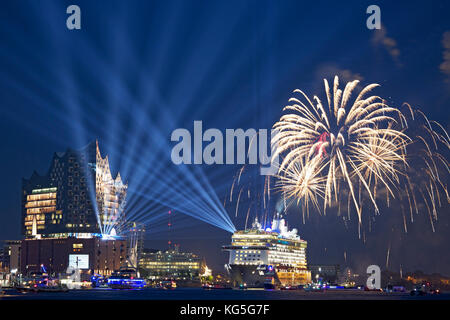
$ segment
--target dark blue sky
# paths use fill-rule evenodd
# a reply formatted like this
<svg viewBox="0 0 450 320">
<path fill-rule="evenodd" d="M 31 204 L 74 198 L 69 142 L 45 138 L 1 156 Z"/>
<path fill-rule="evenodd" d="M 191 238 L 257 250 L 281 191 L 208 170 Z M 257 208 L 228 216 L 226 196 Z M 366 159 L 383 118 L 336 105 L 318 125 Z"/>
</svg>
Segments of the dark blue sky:
<svg viewBox="0 0 450 320">
<path fill-rule="evenodd" d="M 2 171 L 0 221 L 0 239 L 20 238 L 20 178 L 30 176 L 34 169 L 43 174 L 48 168 L 53 152 L 81 146 L 95 139 L 99 140 L 103 153 L 110 154 L 113 170 L 123 170 L 123 165 L 149 153 L 153 145 L 145 142 L 144 133 L 135 148 L 127 133 L 134 132 L 141 111 L 153 121 L 146 134 L 156 125 L 160 135 L 169 141 L 170 133 L 176 127 L 191 128 L 194 120 L 202 120 L 205 128 L 270 128 L 279 116 L 293 89 L 300 88 L 311 94 L 322 94 L 322 79 L 337 74 L 344 80 L 361 79 L 364 85 L 375 82 L 383 85 L 377 92 L 395 106 L 408 102 L 448 128 L 450 96 L 450 67 L 440 67 L 444 60 L 444 33 L 450 30 L 450 3 L 445 1 L 181 1 L 39 1 L 7 0 L 0 4 L 0 132 L 2 136 L 0 167 Z M 397 271 L 401 264 L 405 270 L 419 269 L 450 274 L 450 256 L 441 257 L 449 245 L 448 205 L 440 214 L 436 233 L 431 233 L 426 217 L 417 219 L 406 235 L 398 227 L 398 212 L 388 208 L 377 221 L 379 225 L 367 239 L 366 245 L 357 239 L 357 232 L 347 232 L 341 221 L 332 216 L 314 217 L 299 227 L 302 236 L 309 241 L 310 258 L 313 262 L 350 264 L 377 263 L 384 266 L 387 247 L 391 246 L 389 267 Z M 227 260 L 218 247 L 230 240 L 227 232 L 188 219 L 188 228 L 173 233 L 184 248 L 206 255 L 218 269 Z M 238 167 L 204 168 L 219 196 L 222 200 Z M 366 7 L 376 3 L 381 7 L 382 33 L 366 29 Z M 66 28 L 66 6 L 76 4 L 81 7 L 82 30 L 70 31 Z M 162 246 L 167 237 L 160 225 L 148 238 L 151 246 Z M 292 224 L 297 225 L 301 219 L 292 213 Z M 243 227 L 242 217 L 234 220 L 237 227 Z M 227 208 L 232 217 L 235 209 Z M 347 251 L 347 262 L 342 256 Z"/>
</svg>

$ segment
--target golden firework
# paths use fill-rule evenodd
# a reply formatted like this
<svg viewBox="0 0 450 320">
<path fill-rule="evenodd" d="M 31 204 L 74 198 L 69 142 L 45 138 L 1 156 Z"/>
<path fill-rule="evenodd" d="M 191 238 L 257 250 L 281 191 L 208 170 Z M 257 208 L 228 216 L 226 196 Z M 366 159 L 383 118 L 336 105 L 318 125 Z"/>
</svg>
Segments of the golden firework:
<svg viewBox="0 0 450 320">
<path fill-rule="evenodd" d="M 323 105 L 320 99 L 315 95 L 312 100 L 302 91 L 297 89 L 294 93 L 299 94 L 301 98 L 293 97 L 288 101 L 292 104 L 285 107 L 283 111 L 289 111 L 273 127 L 278 131 L 271 142 L 277 147 L 273 156 L 281 155 L 282 159 L 279 168 L 279 176 L 285 196 L 298 198 L 306 203 L 312 202 L 318 209 L 320 197 L 324 200 L 323 205 L 324 211 L 333 201 L 338 202 L 338 191 L 342 188 L 347 188 L 361 223 L 361 192 L 367 194 L 377 212 L 376 188 L 381 183 L 394 198 L 393 188 L 399 179 L 398 163 L 405 163 L 406 147 L 410 140 L 401 130 L 397 130 L 394 126 L 397 122 L 399 110 L 389 106 L 378 96 L 368 94 L 379 85 L 373 84 L 364 87 L 352 102 L 351 98 L 359 82 L 358 80 L 348 82 L 343 91 L 339 87 L 339 80 L 336 75 L 332 89 L 325 78 L 324 82 L 327 105 Z"/>
</svg>

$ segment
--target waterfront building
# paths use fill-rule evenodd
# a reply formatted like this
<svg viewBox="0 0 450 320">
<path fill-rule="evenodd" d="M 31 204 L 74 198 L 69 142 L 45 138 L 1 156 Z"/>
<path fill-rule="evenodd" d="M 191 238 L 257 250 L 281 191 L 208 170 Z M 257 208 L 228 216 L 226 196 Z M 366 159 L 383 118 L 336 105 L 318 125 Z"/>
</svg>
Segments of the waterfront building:
<svg viewBox="0 0 450 320">
<path fill-rule="evenodd" d="M 0 272 L 7 272 L 5 273 L 13 272 L 17 272 L 20 267 L 20 256 L 21 240 L 3 240 L 0 245 Z"/>
<path fill-rule="evenodd" d="M 340 266 L 338 265 L 324 265 L 314 264 L 310 264 L 309 263 L 308 268 L 311 272 L 311 276 L 314 281 L 316 281 L 321 278 L 323 282 L 328 282 L 332 284 L 338 284 L 339 281 L 341 276 L 340 271 Z"/>
<path fill-rule="evenodd" d="M 22 233 L 25 238 L 62 238 L 80 235 L 84 237 L 102 234 L 117 234 L 121 231 L 114 228 L 124 217 L 123 213 L 126 200 L 127 184 L 123 183 L 119 172 L 114 178 L 110 170 L 108 156 L 102 157 L 99 147 L 98 142 L 93 142 L 80 150 L 69 149 L 63 153 L 54 153 L 50 168 L 44 176 L 34 172 L 30 178 L 22 180 Z"/>
<path fill-rule="evenodd" d="M 174 250 L 163 251 L 147 249 L 143 250 L 142 255 L 139 261 L 139 267 L 143 275 L 153 280 L 168 278 L 176 280 L 198 280 L 200 274 L 204 273 L 204 266 L 205 264 L 202 258 L 193 253 L 186 252 L 182 252 L 179 250 L 179 246 L 175 246 Z"/>
<path fill-rule="evenodd" d="M 271 227 L 263 228 L 256 218 L 251 229 L 236 231 L 232 236 L 232 243 L 223 247 L 224 250 L 229 252 L 229 262 L 226 267 L 230 274 L 233 281 L 234 285 L 245 285 L 253 287 L 261 287 L 266 284 L 277 285 L 295 285 L 306 284 L 311 281 L 311 274 L 307 267 L 306 252 L 307 242 L 299 237 L 296 229 L 289 231 L 285 223 L 285 220 L 277 214 L 272 222 Z"/>
<path fill-rule="evenodd" d="M 68 237 L 64 238 L 24 239 L 21 244 L 21 263 L 20 270 L 22 274 L 26 275 L 32 272 L 38 272 L 42 264 L 50 274 L 56 274 L 70 272 L 70 269 L 78 269 L 85 274 L 100 274 L 105 276 L 110 275 L 116 270 L 126 263 L 127 253 L 127 244 L 126 240 L 118 239 L 111 239 L 105 240 L 99 237 L 85 238 Z"/>
<path fill-rule="evenodd" d="M 22 180 L 22 230 L 24 238 L 20 244 L 20 260 L 19 269 L 22 274 L 26 275 L 32 272 L 38 272 L 42 266 L 51 274 L 65 273 L 75 269 L 80 269 L 83 275 L 98 274 L 107 276 L 127 263 L 129 255 L 127 241 L 121 235 L 129 225 L 125 218 L 124 210 L 126 202 L 127 184 L 123 183 L 120 174 L 112 175 L 109 164 L 108 156 L 102 157 L 99 146 L 96 140 L 79 150 L 68 149 L 65 153 L 54 153 L 48 172 L 44 176 L 34 172 L 30 178 Z"/>
</svg>

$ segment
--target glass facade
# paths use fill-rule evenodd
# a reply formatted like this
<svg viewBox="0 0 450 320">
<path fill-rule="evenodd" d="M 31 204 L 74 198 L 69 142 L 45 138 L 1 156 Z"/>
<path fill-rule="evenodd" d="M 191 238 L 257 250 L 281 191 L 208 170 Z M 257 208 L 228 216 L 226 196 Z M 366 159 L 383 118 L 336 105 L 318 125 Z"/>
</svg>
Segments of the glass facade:
<svg viewBox="0 0 450 320">
<path fill-rule="evenodd" d="M 139 267 L 147 277 L 155 279 L 167 278 L 176 279 L 194 279 L 199 277 L 203 263 L 201 258 L 193 253 L 181 252 L 177 250 L 161 251 L 152 251 L 144 250 L 139 261 Z"/>
<path fill-rule="evenodd" d="M 26 196 L 26 201 L 25 206 L 26 214 L 24 223 L 25 229 L 25 235 L 29 237 L 43 231 L 45 228 L 46 223 L 50 224 L 60 224 L 62 219 L 62 214 L 56 211 L 56 197 L 57 187 L 52 188 L 40 189 L 33 189 L 31 194 Z"/>
</svg>

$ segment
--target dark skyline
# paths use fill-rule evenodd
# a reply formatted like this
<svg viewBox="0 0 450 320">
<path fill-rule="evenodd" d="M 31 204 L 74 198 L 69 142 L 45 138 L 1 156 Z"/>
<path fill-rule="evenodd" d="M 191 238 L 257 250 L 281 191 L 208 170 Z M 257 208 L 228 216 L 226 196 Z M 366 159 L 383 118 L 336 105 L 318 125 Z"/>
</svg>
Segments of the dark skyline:
<svg viewBox="0 0 450 320">
<path fill-rule="evenodd" d="M 173 128 L 192 128 L 193 120 L 202 120 L 205 128 L 270 128 L 279 117 L 293 89 L 300 88 L 311 95 L 322 94 L 322 79 L 339 75 L 343 81 L 359 79 L 365 84 L 380 83 L 377 93 L 395 107 L 407 102 L 425 112 L 430 119 L 438 120 L 448 131 L 449 126 L 450 82 L 449 54 L 450 26 L 448 1 L 418 2 L 401 1 L 376 3 L 381 7 L 382 31 L 373 31 L 366 28 L 368 1 L 349 1 L 344 4 L 332 2 L 266 1 L 75 1 L 82 11 L 82 30 L 69 31 L 66 27 L 68 1 L 4 1 L 0 15 L 0 81 L 2 152 L 0 163 L 3 178 L 0 190 L 2 196 L 0 239 L 20 239 L 21 181 L 35 170 L 42 174 L 46 173 L 54 152 L 79 148 L 98 138 L 103 154 L 109 154 L 113 172 L 125 170 L 124 181 L 145 181 L 146 172 L 133 173 L 139 167 L 148 170 L 157 166 L 142 166 L 154 147 L 147 135 L 157 135 L 169 145 Z M 348 226 L 331 211 L 324 217 L 314 213 L 302 225 L 300 213 L 291 208 L 288 219 L 308 242 L 308 259 L 313 263 L 337 263 L 357 268 L 361 265 L 376 264 L 385 267 L 389 249 L 389 269 L 413 271 L 417 269 L 450 275 L 450 257 L 446 254 L 450 241 L 449 224 L 449 204 L 440 209 L 433 234 L 426 212 L 421 213 L 404 234 L 402 216 L 395 207 L 383 208 L 365 242 L 359 239 L 354 217 Z M 228 259 L 219 247 L 230 242 L 230 233 L 177 212 L 171 237 L 185 249 L 206 256 L 208 264 L 218 271 Z M 226 197 L 238 166 L 204 166 L 202 168 L 221 201 Z M 167 240 L 167 216 L 161 215 L 150 224 L 147 239 L 148 247 L 165 248 Z M 226 210 L 237 228 L 244 228 L 247 208 L 243 206 L 236 219 L 234 206 L 227 206 Z M 152 122 L 135 124 L 144 114 Z M 159 164 L 165 167 L 163 155 Z M 136 142 L 129 138 L 138 134 Z"/>
</svg>

